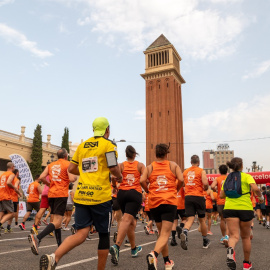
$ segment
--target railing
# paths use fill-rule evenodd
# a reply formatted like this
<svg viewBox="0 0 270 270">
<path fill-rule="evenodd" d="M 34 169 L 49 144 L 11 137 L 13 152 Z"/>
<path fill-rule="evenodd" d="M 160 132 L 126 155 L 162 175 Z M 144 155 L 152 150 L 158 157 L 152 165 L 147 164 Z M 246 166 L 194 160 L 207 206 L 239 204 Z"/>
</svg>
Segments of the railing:
<svg viewBox="0 0 270 270">
<path fill-rule="evenodd" d="M 19 141 L 20 141 L 21 136 L 13 133 L 8 132 L 1 130 L 0 131 L 0 137 L 4 137 Z M 24 137 L 24 142 L 28 143 L 33 144 L 33 139 L 26 137 Z M 56 150 L 60 150 L 58 149 L 62 148 L 56 145 L 50 144 L 50 149 Z M 43 148 L 47 148 L 47 142 L 43 142 L 42 144 Z"/>
</svg>

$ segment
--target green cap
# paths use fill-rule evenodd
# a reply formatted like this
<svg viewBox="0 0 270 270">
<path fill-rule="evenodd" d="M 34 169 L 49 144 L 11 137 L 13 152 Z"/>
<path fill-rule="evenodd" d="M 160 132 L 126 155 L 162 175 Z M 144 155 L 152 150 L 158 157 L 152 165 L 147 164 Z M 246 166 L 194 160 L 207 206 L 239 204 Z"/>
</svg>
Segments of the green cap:
<svg viewBox="0 0 270 270">
<path fill-rule="evenodd" d="M 95 138 L 97 136 L 103 136 L 105 134 L 106 130 L 109 125 L 109 124 L 108 120 L 104 117 L 99 117 L 95 119 L 92 124 L 93 129 Z"/>
</svg>

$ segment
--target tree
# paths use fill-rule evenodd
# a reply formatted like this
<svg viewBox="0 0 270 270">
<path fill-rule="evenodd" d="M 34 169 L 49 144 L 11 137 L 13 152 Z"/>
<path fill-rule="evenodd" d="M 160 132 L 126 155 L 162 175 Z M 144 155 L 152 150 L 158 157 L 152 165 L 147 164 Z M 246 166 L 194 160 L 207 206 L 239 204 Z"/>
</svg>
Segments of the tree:
<svg viewBox="0 0 270 270">
<path fill-rule="evenodd" d="M 69 130 L 66 126 L 64 130 L 64 135 L 62 137 L 62 141 L 61 148 L 65 148 L 69 154 L 70 151 L 69 146 Z"/>
<path fill-rule="evenodd" d="M 37 175 L 42 173 L 42 161 L 43 157 L 42 150 L 42 134 L 41 125 L 38 124 L 34 132 L 33 145 L 32 144 L 31 162 L 29 165 L 33 178 Z"/>
</svg>

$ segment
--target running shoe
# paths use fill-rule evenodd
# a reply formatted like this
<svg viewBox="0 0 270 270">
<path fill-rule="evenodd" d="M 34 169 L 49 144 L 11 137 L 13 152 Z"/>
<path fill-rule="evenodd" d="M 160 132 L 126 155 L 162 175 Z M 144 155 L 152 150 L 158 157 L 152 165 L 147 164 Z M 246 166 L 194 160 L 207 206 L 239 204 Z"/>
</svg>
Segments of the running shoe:
<svg viewBox="0 0 270 270">
<path fill-rule="evenodd" d="M 213 234 L 210 230 L 209 232 L 208 230 L 207 235 L 213 235 Z"/>
<path fill-rule="evenodd" d="M 142 250 L 142 247 L 140 246 L 136 246 L 136 248 L 135 249 L 131 249 L 131 256 L 133 257 L 137 257 L 139 252 L 143 251 Z"/>
<path fill-rule="evenodd" d="M 266 229 L 270 229 L 270 226 L 268 225 L 267 224 Z"/>
<path fill-rule="evenodd" d="M 28 236 L 28 240 L 31 245 L 31 250 L 34 255 L 38 255 L 39 253 L 38 249 L 39 245 L 40 242 L 35 234 L 31 234 Z"/>
<path fill-rule="evenodd" d="M 44 219 L 41 221 L 46 225 L 48 225 L 48 222 Z"/>
<path fill-rule="evenodd" d="M 114 232 L 113 241 L 115 244 L 117 240 L 117 238 L 118 232 L 116 232 L 118 231 Z"/>
<path fill-rule="evenodd" d="M 217 221 L 214 220 L 213 223 L 213 225 L 217 225 Z"/>
<path fill-rule="evenodd" d="M 182 232 L 182 228 L 179 226 L 177 226 L 176 229 L 178 238 L 180 239 L 180 236 Z"/>
<path fill-rule="evenodd" d="M 184 233 L 186 232 L 183 232 L 180 234 L 181 244 L 182 249 L 187 250 L 188 248 L 188 239 L 187 234 Z"/>
<path fill-rule="evenodd" d="M 228 246 L 229 236 L 227 235 L 223 238 L 223 242 L 226 248 L 228 248 Z"/>
<path fill-rule="evenodd" d="M 150 230 L 148 226 L 145 226 L 144 229 L 146 234 L 149 235 L 149 232 Z"/>
<path fill-rule="evenodd" d="M 38 232 L 36 228 L 34 227 L 32 227 L 30 231 L 32 235 L 33 234 L 38 235 Z"/>
<path fill-rule="evenodd" d="M 66 231 L 71 230 L 67 227 L 63 227 L 62 230 L 64 231 Z"/>
<path fill-rule="evenodd" d="M 10 228 L 11 229 L 8 229 L 6 228 L 4 232 L 5 233 L 10 233 L 14 231 Z"/>
<path fill-rule="evenodd" d="M 249 263 L 243 262 L 243 270 L 250 270 L 254 268 L 252 268 L 252 264 L 250 261 Z"/>
<path fill-rule="evenodd" d="M 177 243 L 175 238 L 172 238 L 170 244 L 172 246 L 177 246 Z"/>
<path fill-rule="evenodd" d="M 226 237 L 222 237 L 220 240 L 220 243 L 223 244 L 224 244 L 224 238 Z"/>
<path fill-rule="evenodd" d="M 157 257 L 156 259 L 155 255 L 153 251 L 149 253 L 146 257 L 147 262 L 148 266 L 148 270 L 157 270 Z"/>
<path fill-rule="evenodd" d="M 125 242 L 124 246 L 129 247 L 132 245 L 130 243 L 129 240 L 125 240 Z"/>
<path fill-rule="evenodd" d="M 203 239 L 203 249 L 207 249 L 210 245 L 211 242 L 210 241 L 207 237 L 206 239 Z"/>
<path fill-rule="evenodd" d="M 52 231 L 49 235 L 53 237 L 54 237 L 54 233 Z"/>
<path fill-rule="evenodd" d="M 233 249 L 234 248 L 229 247 L 227 250 L 227 258 L 226 262 L 228 267 L 229 267 L 230 270 L 236 270 L 236 266 L 235 253 Z"/>
<path fill-rule="evenodd" d="M 87 238 L 86 236 L 86 241 L 90 241 L 91 239 L 90 234 L 88 234 Z"/>
<path fill-rule="evenodd" d="M 111 255 L 111 261 L 114 265 L 118 265 L 119 259 L 119 250 L 117 246 L 115 245 L 114 245 L 110 247 L 109 251 Z"/>
<path fill-rule="evenodd" d="M 171 262 L 166 262 L 165 265 L 165 270 L 169 270 L 173 269 L 174 265 L 174 261 L 172 260 L 169 261 Z"/>
<path fill-rule="evenodd" d="M 55 254 L 50 254 L 52 255 L 42 255 L 40 259 L 40 270 L 52 270 L 56 269 Z"/>
<path fill-rule="evenodd" d="M 76 224 L 72 224 L 71 227 L 71 233 L 74 234 L 76 233 L 76 230 L 74 225 Z"/>
<path fill-rule="evenodd" d="M 266 225 L 266 221 L 264 220 L 262 225 L 263 225 L 264 228 Z"/>
<path fill-rule="evenodd" d="M 26 230 L 25 226 L 22 222 L 20 225 L 19 223 L 19 228 L 22 230 Z"/>
<path fill-rule="evenodd" d="M 156 232 L 154 230 L 150 230 L 149 233 L 149 235 L 154 235 Z"/>
</svg>

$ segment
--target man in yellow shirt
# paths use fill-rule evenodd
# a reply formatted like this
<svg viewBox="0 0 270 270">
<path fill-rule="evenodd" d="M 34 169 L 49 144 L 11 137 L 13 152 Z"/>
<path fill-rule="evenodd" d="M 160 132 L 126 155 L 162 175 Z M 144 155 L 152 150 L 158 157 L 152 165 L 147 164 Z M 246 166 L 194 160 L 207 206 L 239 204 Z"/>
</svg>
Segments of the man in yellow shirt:
<svg viewBox="0 0 270 270">
<path fill-rule="evenodd" d="M 43 255 L 40 260 L 40 268 L 46 270 L 55 269 L 56 265 L 61 258 L 68 252 L 85 241 L 90 229 L 90 225 L 94 225 L 99 234 L 98 257 L 98 265 L 97 269 L 101 270 L 105 269 L 110 243 L 110 232 L 112 208 L 110 174 L 113 174 L 112 183 L 113 187 L 116 187 L 116 182 L 122 182 L 122 176 L 118 166 L 117 159 L 118 154 L 116 145 L 108 139 L 110 135 L 110 128 L 108 120 L 102 116 L 94 120 L 93 125 L 94 137 L 91 137 L 80 145 L 72 158 L 68 171 L 73 174 L 81 176 L 74 196 L 74 203 L 76 207 L 75 226 L 77 230 L 76 234 L 69 236 L 52 255 Z"/>
</svg>

